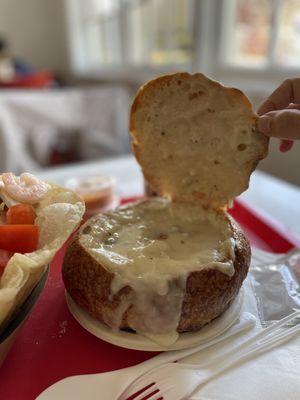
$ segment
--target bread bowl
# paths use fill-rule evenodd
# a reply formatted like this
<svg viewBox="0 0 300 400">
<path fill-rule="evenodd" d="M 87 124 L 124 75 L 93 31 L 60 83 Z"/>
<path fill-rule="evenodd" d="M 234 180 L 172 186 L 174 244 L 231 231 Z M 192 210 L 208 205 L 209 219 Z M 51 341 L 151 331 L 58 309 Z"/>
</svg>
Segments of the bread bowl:
<svg viewBox="0 0 300 400">
<path fill-rule="evenodd" d="M 236 297 L 249 268 L 251 253 L 249 243 L 239 226 L 229 215 L 226 210 L 235 197 L 247 188 L 250 175 L 258 163 L 267 153 L 268 139 L 256 130 L 256 117 L 249 101 L 243 93 L 236 89 L 227 88 L 201 74 L 178 73 L 157 78 L 143 86 L 138 92 L 131 108 L 130 123 L 133 150 L 145 177 L 158 197 L 139 201 L 119 208 L 113 211 L 95 216 L 84 224 L 68 249 L 63 263 L 63 279 L 68 292 L 75 302 L 95 318 L 115 329 L 130 329 L 156 340 L 163 338 L 166 343 L 174 342 L 180 333 L 198 330 L 224 312 Z"/>
</svg>

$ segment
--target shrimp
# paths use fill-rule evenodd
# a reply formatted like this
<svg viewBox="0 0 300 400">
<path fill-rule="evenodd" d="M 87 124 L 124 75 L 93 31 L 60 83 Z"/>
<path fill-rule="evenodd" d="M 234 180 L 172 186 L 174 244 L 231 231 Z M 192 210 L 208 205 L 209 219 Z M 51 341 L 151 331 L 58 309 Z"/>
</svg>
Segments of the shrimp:
<svg viewBox="0 0 300 400">
<path fill-rule="evenodd" d="M 19 178 L 12 173 L 2 173 L 2 180 L 4 185 L 4 189 L 8 196 L 17 201 L 23 203 L 30 204 L 34 204 L 41 200 L 47 193 L 50 187 L 48 184 L 40 180 L 33 175 L 29 173 L 22 173 Z"/>
</svg>

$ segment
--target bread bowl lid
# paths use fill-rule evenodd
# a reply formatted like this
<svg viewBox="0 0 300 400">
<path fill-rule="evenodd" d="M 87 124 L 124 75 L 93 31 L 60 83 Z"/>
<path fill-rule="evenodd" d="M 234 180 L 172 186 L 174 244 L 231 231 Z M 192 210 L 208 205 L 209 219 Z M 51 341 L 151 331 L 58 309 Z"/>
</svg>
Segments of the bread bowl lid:
<svg viewBox="0 0 300 400">
<path fill-rule="evenodd" d="M 175 201 L 182 201 L 200 203 L 205 207 L 218 208 L 226 206 L 238 195 L 247 189 L 250 176 L 259 161 L 267 155 L 268 145 L 268 138 L 258 131 L 256 127 L 257 118 L 248 99 L 240 90 L 225 87 L 201 74 L 176 73 L 159 77 L 142 86 L 135 97 L 131 110 L 130 121 L 130 130 L 132 137 L 132 146 L 137 160 L 141 166 L 144 176 L 154 191 Z"/>
</svg>

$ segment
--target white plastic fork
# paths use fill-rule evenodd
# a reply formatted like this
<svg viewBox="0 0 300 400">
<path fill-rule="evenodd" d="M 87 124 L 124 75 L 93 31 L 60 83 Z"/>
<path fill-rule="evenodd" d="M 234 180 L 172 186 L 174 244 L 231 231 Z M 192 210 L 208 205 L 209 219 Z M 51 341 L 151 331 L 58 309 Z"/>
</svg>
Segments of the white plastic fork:
<svg viewBox="0 0 300 400">
<path fill-rule="evenodd" d="M 216 357 L 207 363 L 201 365 L 177 363 L 170 363 L 164 364 L 156 368 L 141 376 L 129 385 L 124 392 L 116 400 L 126 400 L 130 399 L 139 400 L 147 399 L 152 400 L 182 400 L 193 394 L 200 386 L 206 383 L 228 369 L 255 356 L 273 348 L 277 345 L 286 341 L 300 331 L 300 324 L 295 325 L 293 328 L 280 328 L 300 316 L 300 311 L 297 311 L 253 336 L 234 348 Z"/>
<path fill-rule="evenodd" d="M 194 347 L 186 349 L 162 353 L 146 361 L 134 366 L 114 371 L 85 375 L 68 377 L 63 379 L 49 387 L 38 396 L 35 400 L 64 400 L 99 399 L 99 393 L 101 393 L 101 400 L 109 400 L 116 399 L 121 392 L 128 386 L 128 384 L 141 375 L 166 362 L 172 362 L 193 354 L 223 341 L 254 327 L 256 321 L 252 314 L 245 312 L 240 317 L 240 323 L 231 327 L 231 328 L 208 342 L 206 342 Z"/>
</svg>

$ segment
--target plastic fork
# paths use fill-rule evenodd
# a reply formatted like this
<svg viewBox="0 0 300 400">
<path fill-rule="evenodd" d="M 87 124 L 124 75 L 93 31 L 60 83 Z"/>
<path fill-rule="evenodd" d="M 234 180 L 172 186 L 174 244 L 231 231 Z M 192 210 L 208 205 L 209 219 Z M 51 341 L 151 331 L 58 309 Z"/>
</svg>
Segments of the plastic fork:
<svg viewBox="0 0 300 400">
<path fill-rule="evenodd" d="M 200 365 L 177 363 L 167 363 L 153 369 L 147 373 L 141 376 L 130 384 L 116 400 L 157 400 L 161 399 L 166 400 L 181 400 L 193 394 L 202 385 L 239 363 L 244 362 L 253 357 L 273 348 L 277 345 L 282 344 L 300 331 L 300 323 L 291 328 L 279 329 L 284 325 L 291 322 L 300 316 L 300 311 L 297 311 L 289 316 L 279 321 L 243 342 L 243 343 L 216 357 L 207 363 Z"/>
<path fill-rule="evenodd" d="M 243 312 L 240 318 L 240 323 L 232 327 L 227 331 L 216 337 L 208 342 L 203 343 L 191 348 L 181 350 L 166 352 L 160 354 L 152 358 L 137 365 L 119 370 L 101 373 L 68 377 L 63 379 L 49 387 L 38 396 L 35 400 L 51 400 L 64 399 L 64 400 L 99 399 L 99 393 L 101 393 L 101 400 L 109 400 L 116 399 L 121 392 L 129 385 L 127 384 L 141 375 L 164 363 L 178 360 L 221 342 L 236 335 L 241 334 L 250 329 L 255 325 L 255 319 L 251 313 Z"/>
</svg>

